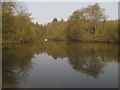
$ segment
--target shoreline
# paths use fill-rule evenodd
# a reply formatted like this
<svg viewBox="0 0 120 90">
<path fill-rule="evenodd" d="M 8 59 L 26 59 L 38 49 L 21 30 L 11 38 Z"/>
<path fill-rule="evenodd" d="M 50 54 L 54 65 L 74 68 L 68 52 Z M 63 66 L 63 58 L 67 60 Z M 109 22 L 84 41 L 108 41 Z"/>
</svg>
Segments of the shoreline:
<svg viewBox="0 0 120 90">
<path fill-rule="evenodd" d="M 40 40 L 35 40 L 22 42 L 18 43 L 12 42 L 13 43 L 7 42 L 2 42 L 1 46 L 2 45 L 18 45 L 22 44 L 20 45 L 25 44 L 33 43 L 40 42 L 47 42 L 51 41 L 56 42 L 73 42 L 86 43 L 105 43 L 116 44 L 120 44 L 120 42 L 110 41 L 88 41 L 74 40 L 52 40 L 48 39 L 48 41 Z"/>
</svg>

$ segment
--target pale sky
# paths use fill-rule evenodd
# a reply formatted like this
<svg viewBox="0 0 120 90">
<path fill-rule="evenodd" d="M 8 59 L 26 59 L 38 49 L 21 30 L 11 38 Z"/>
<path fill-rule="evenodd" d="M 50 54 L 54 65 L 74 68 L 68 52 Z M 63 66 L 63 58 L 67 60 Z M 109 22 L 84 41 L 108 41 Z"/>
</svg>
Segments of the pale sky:
<svg viewBox="0 0 120 90">
<path fill-rule="evenodd" d="M 56 17 L 59 21 L 62 17 L 65 20 L 69 19 L 68 18 L 75 10 L 80 9 L 84 7 L 88 7 L 86 6 L 95 4 L 95 2 L 25 2 L 25 4 L 29 12 L 32 13 L 32 17 L 35 19 L 32 21 L 37 22 L 40 24 L 47 24 L 47 23 L 52 21 L 52 19 Z M 100 6 L 100 7 L 104 8 L 107 15 L 108 15 L 108 19 L 111 20 L 118 19 L 118 3 L 116 2 L 98 2 Z"/>
</svg>

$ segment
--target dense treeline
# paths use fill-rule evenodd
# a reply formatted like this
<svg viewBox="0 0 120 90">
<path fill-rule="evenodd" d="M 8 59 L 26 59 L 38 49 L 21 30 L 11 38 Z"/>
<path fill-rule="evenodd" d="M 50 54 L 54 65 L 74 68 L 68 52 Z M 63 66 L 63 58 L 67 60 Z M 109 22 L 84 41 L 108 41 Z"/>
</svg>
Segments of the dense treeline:
<svg viewBox="0 0 120 90">
<path fill-rule="evenodd" d="M 58 21 L 54 21 L 48 24 L 47 27 L 48 30 L 46 30 L 47 34 L 46 36 L 45 34 L 45 38 L 57 40 L 72 40 L 89 41 L 93 41 L 110 42 L 117 42 L 118 38 L 118 24 L 117 20 L 109 20 L 108 22 L 107 17 L 105 13 L 105 10 L 101 8 L 100 7 L 98 4 L 94 4 L 96 5 L 87 6 L 89 7 L 78 10 L 74 11 L 72 15 L 69 17 L 68 21 L 62 21 L 64 20 Z"/>
<path fill-rule="evenodd" d="M 3 39 L 3 43 L 7 42 L 8 43 L 18 43 L 28 41 L 34 40 L 39 38 L 41 33 L 40 32 L 41 29 L 39 29 L 38 25 L 33 23 L 32 21 L 31 14 L 27 12 L 26 8 L 24 8 L 24 6 L 20 3 L 7 2 L 3 2 L 2 5 L 2 19 L 3 17 L 2 22 L 2 29 Z"/>
<path fill-rule="evenodd" d="M 3 19 L 2 22 L 3 29 L 2 27 L 3 39 L 3 43 L 18 43 L 31 41 L 38 40 L 43 40 L 46 38 L 50 40 L 66 40 L 71 41 L 69 40 L 89 41 L 108 42 L 117 42 L 118 40 L 118 21 L 116 20 L 107 20 L 107 17 L 105 13 L 105 9 L 102 9 L 97 3 L 93 5 L 89 5 L 88 7 L 84 8 L 74 11 L 67 21 L 64 21 L 62 18 L 59 22 L 57 19 L 58 18 L 54 18 L 52 22 L 51 22 L 46 25 L 41 25 L 37 23 L 33 23 L 32 20 L 31 15 L 21 3 L 9 2 L 3 2 L 2 5 L 3 9 L 1 10 L 3 11 L 2 16 Z"/>
</svg>

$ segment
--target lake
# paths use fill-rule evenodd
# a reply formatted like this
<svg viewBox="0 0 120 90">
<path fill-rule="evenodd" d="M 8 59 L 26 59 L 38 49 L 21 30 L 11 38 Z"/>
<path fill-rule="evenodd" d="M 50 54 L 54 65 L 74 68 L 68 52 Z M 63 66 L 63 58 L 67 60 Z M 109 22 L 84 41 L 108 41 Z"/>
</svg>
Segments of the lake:
<svg viewBox="0 0 120 90">
<path fill-rule="evenodd" d="M 37 42 L 25 44 L 8 46 L 3 46 L 2 51 L 2 76 L 3 74 L 2 81 L 3 79 L 2 84 L 3 88 L 118 88 L 118 46 L 117 44 L 105 43 L 96 43 L 70 42 L 58 41 L 54 42 L 52 41 L 48 41 L 46 42 Z"/>
</svg>

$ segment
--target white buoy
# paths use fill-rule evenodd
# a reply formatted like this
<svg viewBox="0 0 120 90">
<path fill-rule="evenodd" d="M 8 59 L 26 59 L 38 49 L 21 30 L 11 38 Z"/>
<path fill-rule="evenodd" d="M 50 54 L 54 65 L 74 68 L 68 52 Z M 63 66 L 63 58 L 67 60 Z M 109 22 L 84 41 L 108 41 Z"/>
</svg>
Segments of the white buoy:
<svg viewBox="0 0 120 90">
<path fill-rule="evenodd" d="M 44 40 L 47 41 L 47 39 Z"/>
</svg>

